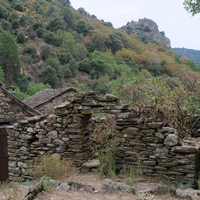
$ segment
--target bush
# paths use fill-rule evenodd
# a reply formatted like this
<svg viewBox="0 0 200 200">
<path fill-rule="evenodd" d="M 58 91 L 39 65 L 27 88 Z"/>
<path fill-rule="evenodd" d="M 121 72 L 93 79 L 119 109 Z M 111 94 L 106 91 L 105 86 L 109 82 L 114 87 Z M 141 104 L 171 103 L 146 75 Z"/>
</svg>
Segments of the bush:
<svg viewBox="0 0 200 200">
<path fill-rule="evenodd" d="M 20 26 L 19 20 L 18 19 L 14 19 L 14 21 L 13 19 L 11 23 L 12 29 L 18 29 Z"/>
<path fill-rule="evenodd" d="M 43 45 L 41 46 L 41 50 L 40 54 L 42 59 L 44 60 L 48 58 L 49 56 L 50 58 L 51 52 L 52 54 L 51 47 L 48 45 Z"/>
<path fill-rule="evenodd" d="M 31 96 L 32 95 L 33 95 L 38 92 L 44 89 L 49 89 L 52 87 L 48 84 L 39 83 L 37 84 L 33 84 L 29 86 L 27 90 L 27 94 Z"/>
<path fill-rule="evenodd" d="M 55 69 L 52 67 L 48 65 L 47 66 L 43 66 L 41 73 L 41 77 L 42 81 L 44 84 L 48 84 L 52 87 L 54 88 L 56 85 L 58 81 L 58 78 L 56 74 L 57 74 Z"/>
<path fill-rule="evenodd" d="M 24 8 L 21 3 L 16 3 L 14 7 L 15 10 L 23 12 L 24 10 Z"/>
<path fill-rule="evenodd" d="M 7 17 L 7 15 L 6 10 L 4 6 L 0 4 L 0 18 L 6 19 Z"/>
<path fill-rule="evenodd" d="M 115 177 L 116 173 L 116 169 L 115 156 L 115 148 L 113 144 L 112 143 L 108 143 L 105 148 L 103 152 L 100 154 L 98 158 L 99 158 L 100 163 L 98 167 L 98 171 L 100 175 L 105 175 L 109 177 Z"/>
<path fill-rule="evenodd" d="M 36 48 L 34 46 L 30 45 L 25 47 L 24 46 L 23 53 L 24 54 L 32 55 L 34 57 L 36 54 Z"/>
<path fill-rule="evenodd" d="M 26 38 L 24 33 L 22 32 L 21 31 L 18 35 L 17 39 L 17 43 L 22 43 L 26 42 Z"/>
</svg>

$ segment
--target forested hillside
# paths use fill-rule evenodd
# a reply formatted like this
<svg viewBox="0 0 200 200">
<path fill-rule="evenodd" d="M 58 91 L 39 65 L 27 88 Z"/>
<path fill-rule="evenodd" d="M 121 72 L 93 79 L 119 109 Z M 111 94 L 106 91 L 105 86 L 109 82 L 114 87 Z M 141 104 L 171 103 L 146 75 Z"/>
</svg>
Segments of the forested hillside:
<svg viewBox="0 0 200 200">
<path fill-rule="evenodd" d="M 178 54 L 183 57 L 186 57 L 192 60 L 192 61 L 200 66 L 200 50 L 189 49 L 185 48 L 173 48 L 174 51 Z"/>
<path fill-rule="evenodd" d="M 121 97 L 122 101 L 128 102 L 133 101 L 137 105 L 149 105 L 158 106 L 160 110 L 166 113 L 168 118 L 174 119 L 174 115 L 180 115 L 180 110 L 187 108 L 189 113 L 198 112 L 199 95 L 199 90 L 198 86 L 200 78 L 200 68 L 192 61 L 175 53 L 171 48 L 167 47 L 165 43 L 156 42 L 143 36 L 139 33 L 129 32 L 129 34 L 121 29 L 114 29 L 112 23 L 97 19 L 96 16 L 89 14 L 83 7 L 75 11 L 69 1 L 65 0 L 2 0 L 0 6 L 0 79 L 5 88 L 15 88 L 16 93 L 20 98 L 24 98 L 45 87 L 51 87 L 53 88 L 75 86 L 78 91 L 96 90 L 102 93 L 112 93 Z M 165 108 L 173 107 L 173 112 L 167 113 Z M 144 31 L 142 27 L 147 27 L 140 24 L 141 32 Z M 150 35 L 151 29 L 145 29 Z M 181 119 L 177 119 L 172 123 L 177 123 Z"/>
</svg>

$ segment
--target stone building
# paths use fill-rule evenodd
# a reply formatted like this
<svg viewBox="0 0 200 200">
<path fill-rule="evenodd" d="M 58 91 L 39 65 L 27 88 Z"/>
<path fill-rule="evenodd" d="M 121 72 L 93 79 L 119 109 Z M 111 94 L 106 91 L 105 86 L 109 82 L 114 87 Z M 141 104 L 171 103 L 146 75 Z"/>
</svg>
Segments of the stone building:
<svg viewBox="0 0 200 200">
<path fill-rule="evenodd" d="M 8 161 L 7 140 L 7 135 L 6 126 L 14 123 L 21 119 L 25 119 L 36 115 L 40 115 L 40 113 L 21 101 L 14 95 L 2 87 L 0 85 L 0 180 L 6 180 L 8 177 Z"/>
<path fill-rule="evenodd" d="M 42 113 L 43 114 L 50 114 L 54 112 L 53 110 L 54 106 L 60 105 L 61 104 L 71 99 L 76 91 L 74 88 L 61 88 L 59 89 L 45 89 L 24 100 L 23 102 L 27 104 L 34 109 Z"/>
</svg>

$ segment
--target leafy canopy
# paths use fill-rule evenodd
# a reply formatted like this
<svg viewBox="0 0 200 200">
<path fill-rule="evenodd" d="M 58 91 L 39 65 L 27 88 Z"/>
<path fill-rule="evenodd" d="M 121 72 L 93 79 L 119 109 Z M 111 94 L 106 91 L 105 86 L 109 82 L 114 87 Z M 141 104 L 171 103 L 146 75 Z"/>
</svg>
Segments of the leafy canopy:
<svg viewBox="0 0 200 200">
<path fill-rule="evenodd" d="M 191 13 L 193 17 L 195 15 L 199 13 L 200 13 L 200 1 L 198 0 L 185 0 L 183 4 L 184 4 L 185 9 L 190 13 Z"/>
</svg>

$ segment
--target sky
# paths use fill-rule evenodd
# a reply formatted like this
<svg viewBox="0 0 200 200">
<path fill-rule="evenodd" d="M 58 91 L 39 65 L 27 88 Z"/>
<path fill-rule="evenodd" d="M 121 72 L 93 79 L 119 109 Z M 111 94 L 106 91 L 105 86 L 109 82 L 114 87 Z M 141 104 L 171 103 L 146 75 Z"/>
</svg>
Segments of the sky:
<svg viewBox="0 0 200 200">
<path fill-rule="evenodd" d="M 164 31 L 166 36 L 170 39 L 172 48 L 178 47 L 180 48 L 184 47 L 185 48 L 200 50 L 200 14 L 193 16 L 185 10 L 183 4 L 184 0 L 70 0 L 71 4 L 74 9 L 77 9 L 81 7 L 85 9 L 88 13 L 92 15 L 94 14 L 98 19 L 102 19 L 107 22 L 111 22 L 115 28 L 119 28 L 133 20 L 136 21 L 139 19 L 147 18 L 153 20 L 158 25 L 159 31 Z"/>
</svg>

